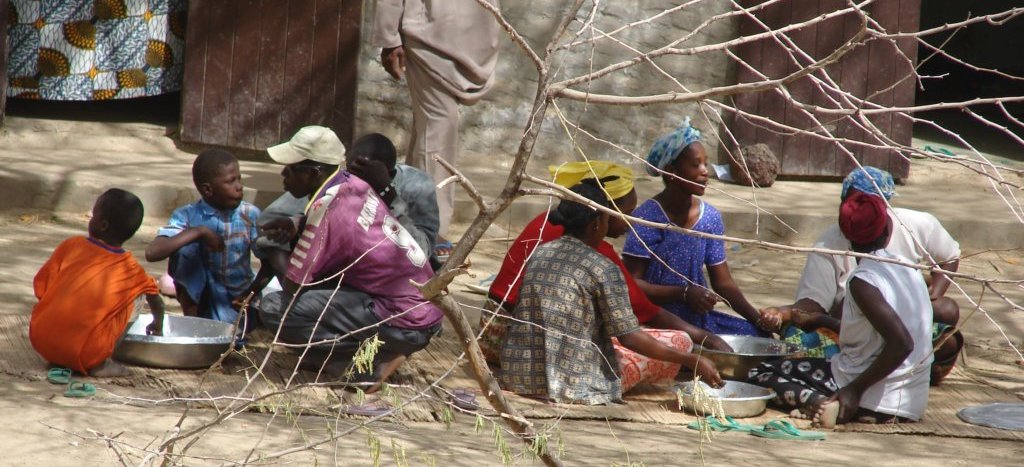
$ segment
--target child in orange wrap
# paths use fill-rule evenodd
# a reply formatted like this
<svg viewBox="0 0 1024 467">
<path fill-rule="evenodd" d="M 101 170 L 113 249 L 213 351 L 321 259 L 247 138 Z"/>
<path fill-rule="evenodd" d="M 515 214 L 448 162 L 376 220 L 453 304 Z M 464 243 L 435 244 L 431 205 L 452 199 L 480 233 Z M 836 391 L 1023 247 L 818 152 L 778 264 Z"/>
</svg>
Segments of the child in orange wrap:
<svg viewBox="0 0 1024 467">
<path fill-rule="evenodd" d="M 141 224 L 143 216 L 143 204 L 134 194 L 115 188 L 105 192 L 95 202 L 88 228 L 89 237 L 76 236 L 62 242 L 35 276 L 34 285 L 35 294 L 39 300 L 32 313 L 29 330 L 29 338 L 35 350 L 51 364 L 69 368 L 77 372 L 94 376 L 115 376 L 125 374 L 128 369 L 110 358 L 116 343 L 125 330 L 133 311 L 135 299 L 144 294 L 154 317 L 153 323 L 147 328 L 147 333 L 159 333 L 163 323 L 164 305 L 158 294 L 156 283 L 143 269 L 132 255 L 120 246 L 133 236 Z"/>
</svg>

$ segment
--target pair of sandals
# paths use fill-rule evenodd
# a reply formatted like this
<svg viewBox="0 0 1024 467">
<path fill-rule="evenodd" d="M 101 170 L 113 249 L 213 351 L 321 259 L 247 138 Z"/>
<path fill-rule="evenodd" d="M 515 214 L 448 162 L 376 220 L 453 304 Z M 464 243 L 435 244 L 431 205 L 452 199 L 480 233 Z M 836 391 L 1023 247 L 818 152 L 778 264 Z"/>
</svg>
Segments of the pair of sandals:
<svg viewBox="0 0 1024 467">
<path fill-rule="evenodd" d="M 744 432 L 759 437 L 771 439 L 815 441 L 826 439 L 826 433 L 815 431 L 802 431 L 798 429 L 791 423 L 785 420 L 773 420 L 761 427 L 738 422 L 728 415 L 720 419 L 714 416 L 709 416 L 686 425 L 689 429 L 717 432 Z"/>
<path fill-rule="evenodd" d="M 47 374 L 47 381 L 53 384 L 65 385 L 66 389 L 63 395 L 70 398 L 80 398 L 91 397 L 96 394 L 96 389 L 93 384 L 85 382 L 77 381 L 72 378 L 72 369 L 61 367 L 56 367 L 49 370 Z"/>
</svg>

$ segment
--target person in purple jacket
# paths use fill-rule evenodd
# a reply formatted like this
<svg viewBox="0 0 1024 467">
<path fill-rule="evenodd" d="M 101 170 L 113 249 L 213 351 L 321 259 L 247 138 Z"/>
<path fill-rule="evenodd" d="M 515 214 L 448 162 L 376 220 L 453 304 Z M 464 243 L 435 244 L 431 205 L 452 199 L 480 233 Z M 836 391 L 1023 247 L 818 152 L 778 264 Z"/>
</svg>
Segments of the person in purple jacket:
<svg viewBox="0 0 1024 467">
<path fill-rule="evenodd" d="M 365 393 L 373 393 L 413 353 L 426 347 L 432 337 L 440 332 L 443 315 L 440 309 L 425 299 L 411 281 L 424 283 L 433 276 L 428 255 L 403 225 L 411 225 L 402 210 L 390 208 L 398 200 L 386 166 L 381 162 L 355 154 L 345 170 L 337 171 L 312 195 L 296 245 L 291 254 L 282 291 L 266 296 L 260 313 L 264 323 L 278 333 L 277 341 L 301 347 L 303 367 L 314 369 L 324 368 L 328 374 L 343 374 L 352 367 L 352 358 L 364 342 L 371 342 L 375 336 L 381 343 L 375 354 L 372 370 L 356 367 L 356 381 L 366 383 Z M 290 239 L 295 233 L 288 222 L 263 227 L 267 230 L 281 229 L 280 236 Z"/>
</svg>

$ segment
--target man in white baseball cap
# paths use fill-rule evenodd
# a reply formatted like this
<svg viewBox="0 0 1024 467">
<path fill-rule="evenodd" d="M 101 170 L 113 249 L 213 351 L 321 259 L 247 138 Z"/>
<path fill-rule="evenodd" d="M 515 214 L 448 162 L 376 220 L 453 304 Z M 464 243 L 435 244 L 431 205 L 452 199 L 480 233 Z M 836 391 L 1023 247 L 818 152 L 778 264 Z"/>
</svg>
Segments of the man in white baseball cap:
<svg viewBox="0 0 1024 467">
<path fill-rule="evenodd" d="M 307 126 L 300 129 L 289 141 L 267 148 L 267 152 L 274 161 L 286 165 L 298 163 L 307 160 L 333 166 L 341 165 L 344 161 L 346 149 L 333 130 L 322 126 Z"/>
<path fill-rule="evenodd" d="M 288 237 L 291 230 L 299 228 L 293 222 L 303 215 L 310 196 L 320 188 L 345 160 L 346 149 L 332 129 L 321 126 L 307 126 L 300 129 L 289 141 L 267 148 L 267 152 L 275 162 L 285 165 L 281 172 L 285 193 L 263 210 L 257 221 L 262 230 L 253 248 L 269 268 L 262 268 L 255 282 L 262 288 L 270 283 L 273 276 L 283 276 L 292 247 L 289 241 L 279 237 Z M 291 229 L 281 230 L 287 225 L 291 225 Z M 290 221 L 282 224 L 283 219 Z M 271 290 L 278 287 L 271 285 Z"/>
</svg>

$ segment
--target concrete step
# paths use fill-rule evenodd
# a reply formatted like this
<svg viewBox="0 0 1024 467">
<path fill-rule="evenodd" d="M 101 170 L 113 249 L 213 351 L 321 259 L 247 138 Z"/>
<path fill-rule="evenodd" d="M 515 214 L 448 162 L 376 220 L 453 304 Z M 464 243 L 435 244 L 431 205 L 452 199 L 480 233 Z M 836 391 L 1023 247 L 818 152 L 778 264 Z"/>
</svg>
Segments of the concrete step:
<svg viewBox="0 0 1024 467">
<path fill-rule="evenodd" d="M 0 211 L 32 209 L 59 212 L 87 212 L 98 195 L 113 185 L 136 193 L 143 201 L 152 222 L 163 222 L 175 208 L 198 198 L 191 177 L 191 164 L 199 148 L 184 146 L 168 135 L 165 127 L 154 124 L 112 123 L 10 118 L 0 137 Z M 967 250 L 1023 248 L 1022 222 L 1015 217 L 985 178 L 958 166 L 931 161 L 914 161 L 908 185 L 900 186 L 894 205 L 932 212 Z M 780 181 L 770 188 L 754 189 L 714 181 L 703 198 L 722 212 L 728 235 L 803 246 L 810 245 L 822 230 L 836 221 L 840 185 L 836 183 Z M 487 199 L 493 199 L 504 185 L 512 159 L 506 155 L 468 153 L 460 156 L 461 168 Z M 241 162 L 247 200 L 263 207 L 282 193 L 280 167 L 264 157 L 248 155 Z M 499 226 L 515 234 L 520 227 L 550 206 L 548 197 L 531 196 L 518 199 L 500 219 Z M 455 223 L 468 223 L 476 216 L 477 206 L 457 188 Z M 640 200 L 648 199 L 663 188 L 660 180 L 642 175 L 636 180 Z M 539 159 L 530 163 L 528 172 L 546 178 L 548 161 Z M 1014 174 L 1011 183 L 1024 184 L 1024 177 Z"/>
</svg>

